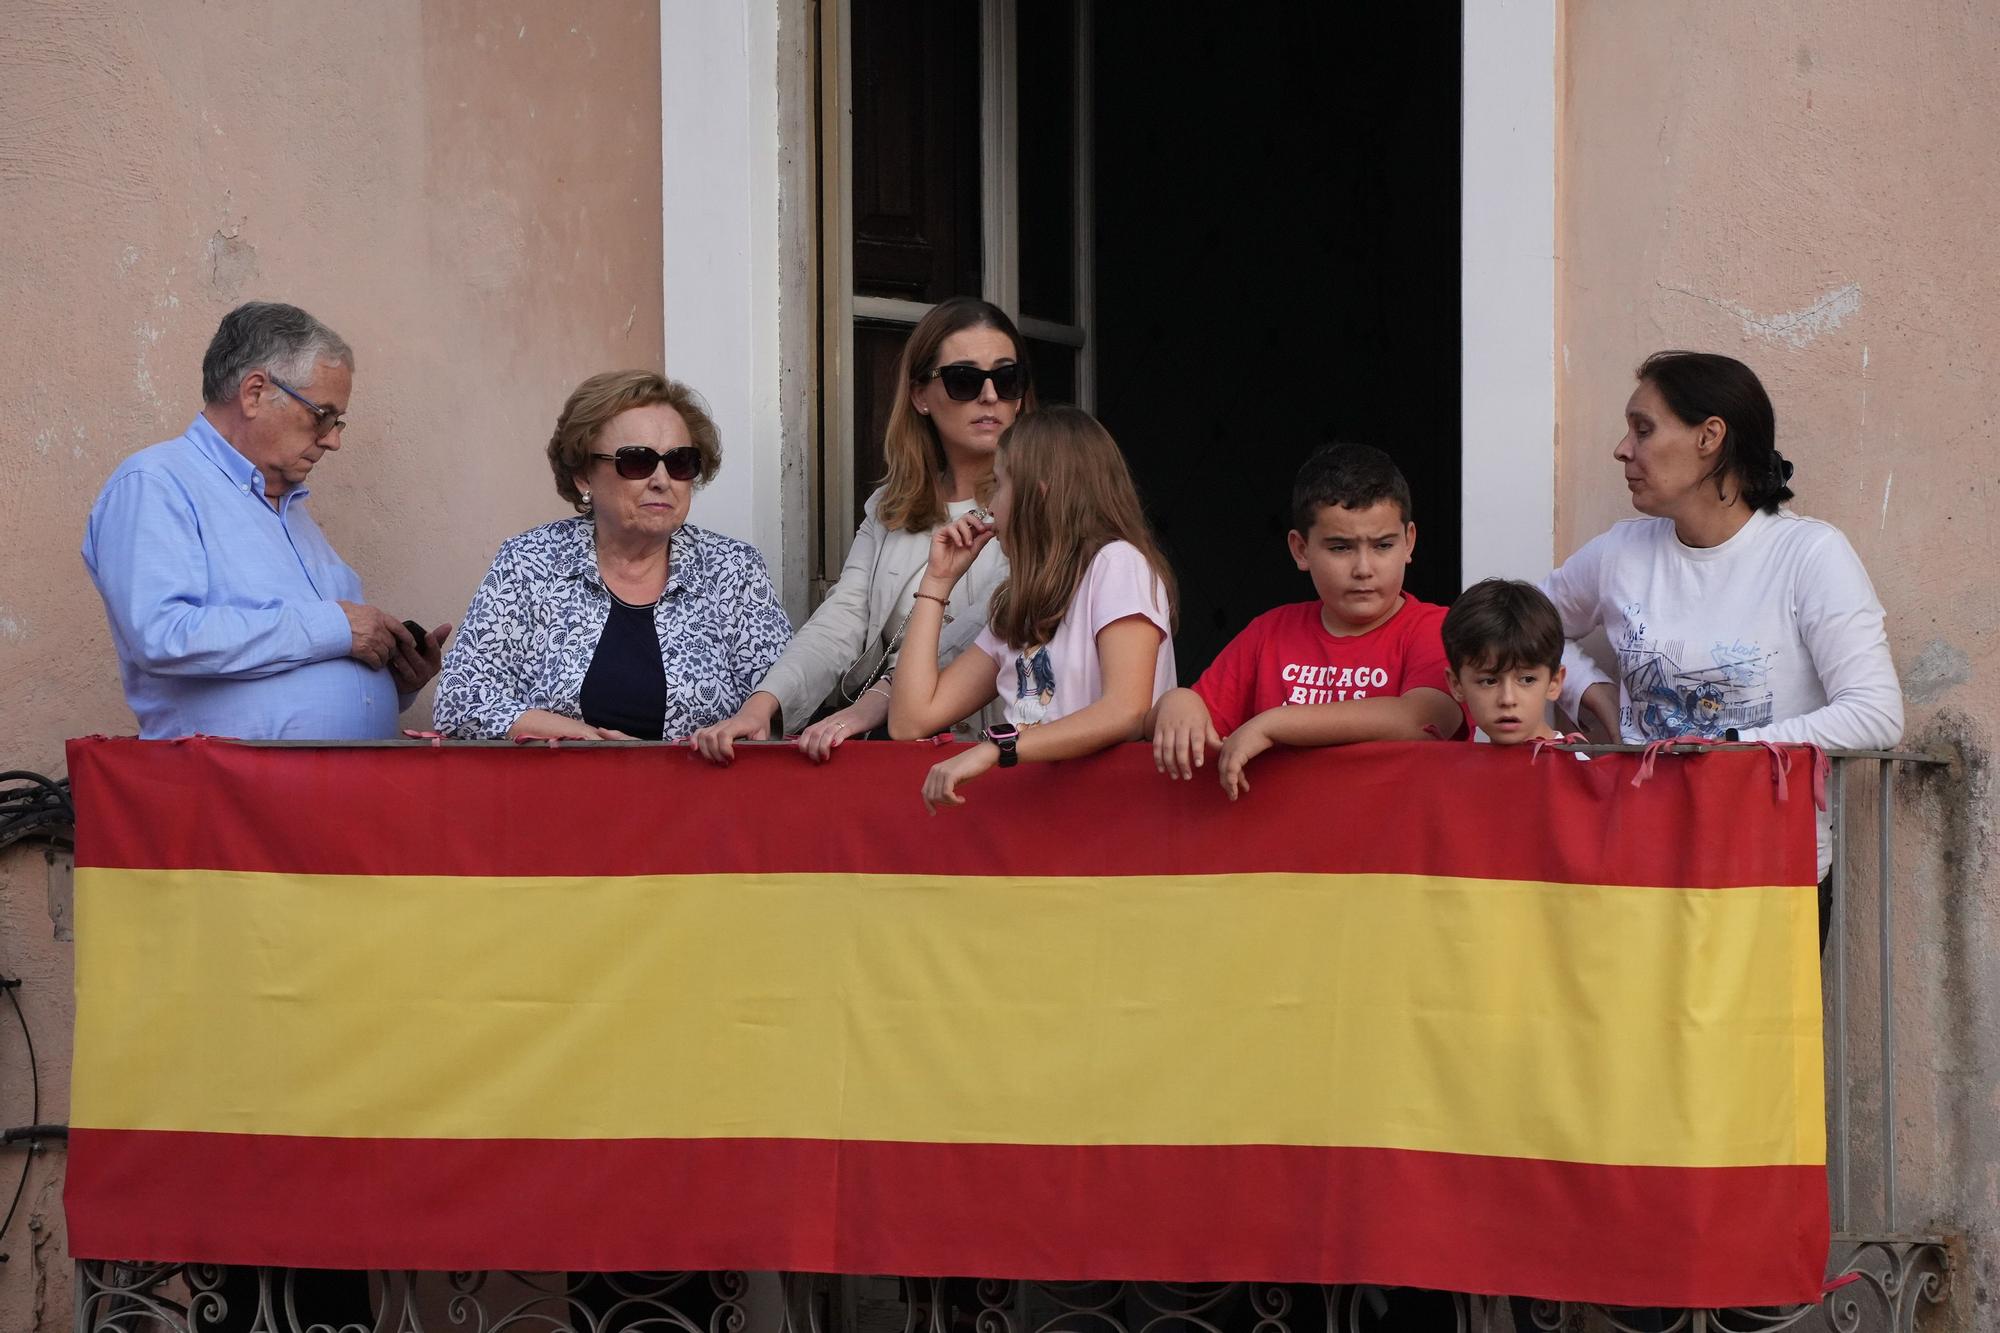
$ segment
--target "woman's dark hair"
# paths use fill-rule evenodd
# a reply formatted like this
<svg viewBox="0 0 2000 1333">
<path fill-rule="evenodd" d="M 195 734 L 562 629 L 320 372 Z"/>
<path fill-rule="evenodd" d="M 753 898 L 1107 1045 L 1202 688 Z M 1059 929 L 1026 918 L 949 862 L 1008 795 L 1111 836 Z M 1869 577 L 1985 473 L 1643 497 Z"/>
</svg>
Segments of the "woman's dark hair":
<svg viewBox="0 0 2000 1333">
<path fill-rule="evenodd" d="M 1755 373 L 1744 363 L 1719 354 L 1675 350 L 1658 352 L 1648 357 L 1636 371 L 1636 378 L 1655 387 L 1671 412 L 1685 425 L 1696 426 L 1712 417 L 1721 419 L 1725 427 L 1719 459 L 1707 478 L 1716 481 L 1718 495 L 1726 498 L 1726 483 L 1733 478 L 1744 501 L 1752 508 L 1772 512 L 1794 496 L 1788 484 L 1794 468 L 1775 448 L 1775 413 L 1768 395 Z"/>
</svg>

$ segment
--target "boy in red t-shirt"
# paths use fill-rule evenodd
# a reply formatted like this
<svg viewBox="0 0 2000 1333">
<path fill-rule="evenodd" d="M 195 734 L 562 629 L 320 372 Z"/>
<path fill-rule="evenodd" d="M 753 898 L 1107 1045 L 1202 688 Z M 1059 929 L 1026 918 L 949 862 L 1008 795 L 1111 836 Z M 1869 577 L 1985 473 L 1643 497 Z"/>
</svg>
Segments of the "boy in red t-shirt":
<svg viewBox="0 0 2000 1333">
<path fill-rule="evenodd" d="M 1416 538 L 1408 483 L 1385 452 L 1363 445 L 1329 445 L 1313 453 L 1295 479 L 1289 549 L 1298 569 L 1310 573 L 1319 601 L 1283 605 L 1255 619 L 1227 645 L 1194 686 L 1163 695 L 1149 720 L 1158 770 L 1175 778 L 1192 778 L 1210 748 L 1219 748 L 1218 775 L 1232 801 L 1249 788 L 1243 766 L 1272 745 L 1319 746 L 1372 740 L 1450 738 L 1459 733 L 1464 715 L 1450 693 L 1440 629 L 1446 609 L 1405 596 L 1401 588 Z"/>
</svg>

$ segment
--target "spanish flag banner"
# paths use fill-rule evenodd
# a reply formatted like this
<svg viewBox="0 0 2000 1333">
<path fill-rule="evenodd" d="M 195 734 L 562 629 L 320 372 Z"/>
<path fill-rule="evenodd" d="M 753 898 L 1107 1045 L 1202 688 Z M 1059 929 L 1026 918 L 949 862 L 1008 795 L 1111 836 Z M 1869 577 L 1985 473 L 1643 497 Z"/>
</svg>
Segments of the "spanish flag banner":
<svg viewBox="0 0 2000 1333">
<path fill-rule="evenodd" d="M 1260 757 L 1244 799 L 1156 775 L 1146 747 L 986 774 L 961 809 L 927 817 L 917 794 L 937 747 L 852 743 L 819 768 L 784 747 L 753 747 L 723 770 L 678 747 L 288 747 L 86 739 L 68 751 L 77 807 L 77 996 L 68 1212 L 76 1256 L 355 1268 L 762 1269 L 1040 1278 L 1369 1282 L 1610 1303 L 1705 1306 L 1815 1300 L 1829 1247 L 1811 781 L 1776 782 L 1783 754 L 1738 750 L 1663 757 L 1641 784 L 1639 758 L 1423 742 Z"/>
</svg>

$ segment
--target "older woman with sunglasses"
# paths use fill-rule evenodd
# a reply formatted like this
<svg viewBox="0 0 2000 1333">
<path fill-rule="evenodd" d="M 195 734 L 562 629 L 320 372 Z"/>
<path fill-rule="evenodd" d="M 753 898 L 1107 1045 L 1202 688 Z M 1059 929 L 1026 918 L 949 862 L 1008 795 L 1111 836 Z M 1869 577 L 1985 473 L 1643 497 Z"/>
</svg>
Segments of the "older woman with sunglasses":
<svg viewBox="0 0 2000 1333">
<path fill-rule="evenodd" d="M 557 491 L 581 516 L 544 524 L 505 542 L 476 593 L 444 664 L 434 712 L 438 731 L 463 738 L 679 739 L 734 713 L 791 639 L 789 625 L 756 548 L 687 523 L 693 492 L 719 469 L 719 434 L 698 394 L 647 370 L 596 375 L 579 386 L 562 409 L 546 451 Z"/>
<path fill-rule="evenodd" d="M 934 307 L 913 329 L 897 366 L 898 386 L 884 440 L 886 481 L 869 499 L 839 581 L 742 708 L 732 717 L 695 733 L 696 747 L 713 762 L 730 763 L 735 741 L 767 737 L 779 723 L 809 759 L 823 763 L 839 745 L 886 724 L 890 678 L 936 531 L 981 505 L 991 495 L 998 440 L 1019 414 L 1036 405 L 1024 345 L 1008 315 L 988 302 L 960 296 Z M 942 666 L 971 642 L 985 625 L 988 600 L 1007 574 L 1006 559 L 995 542 L 987 544 L 951 596 L 938 654 Z M 1003 721 L 997 709 L 961 724 L 972 735 L 984 721 Z"/>
</svg>

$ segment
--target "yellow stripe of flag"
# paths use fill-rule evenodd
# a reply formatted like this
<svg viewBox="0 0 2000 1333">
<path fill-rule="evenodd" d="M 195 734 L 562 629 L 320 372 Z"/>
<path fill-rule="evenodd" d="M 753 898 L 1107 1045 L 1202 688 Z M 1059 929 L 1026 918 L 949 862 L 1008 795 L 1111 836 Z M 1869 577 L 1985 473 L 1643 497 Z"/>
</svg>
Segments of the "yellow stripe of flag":
<svg viewBox="0 0 2000 1333">
<path fill-rule="evenodd" d="M 358 877 L 168 870 L 78 869 L 79 976 L 73 1122 L 84 1127 L 372 1137 L 529 1138 L 774 1137 L 1049 1144 L 1288 1144 L 1383 1147 L 1632 1165 L 1699 1166 L 1823 1163 L 1818 978 L 1788 962 L 1812 957 L 1816 912 L 1811 888 L 1684 890 L 1377 875 L 1248 874 L 1141 878 L 937 878 L 824 874 L 602 878 Z M 159 958 L 195 960 L 162 983 Z"/>
</svg>

